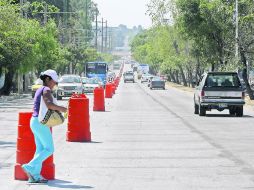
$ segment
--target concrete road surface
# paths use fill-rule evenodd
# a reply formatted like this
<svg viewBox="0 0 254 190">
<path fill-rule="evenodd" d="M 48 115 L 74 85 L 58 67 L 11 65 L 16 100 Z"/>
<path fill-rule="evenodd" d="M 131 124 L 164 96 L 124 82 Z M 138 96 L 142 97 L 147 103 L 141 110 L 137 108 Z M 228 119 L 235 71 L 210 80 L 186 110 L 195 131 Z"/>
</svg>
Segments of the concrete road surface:
<svg viewBox="0 0 254 190">
<path fill-rule="evenodd" d="M 106 99 L 106 112 L 94 112 L 90 108 L 90 121 L 92 137 L 92 143 L 74 143 L 66 142 L 66 124 L 54 128 L 53 133 L 55 145 L 54 162 L 56 166 L 56 180 L 51 181 L 46 185 L 29 186 L 23 181 L 14 180 L 14 169 L 16 154 L 17 122 L 18 111 L 30 111 L 32 107 L 32 99 L 28 98 L 0 104 L 0 190 L 7 190 L 82 189 L 103 190 L 227 190 L 246 190 L 254 189 L 254 130 L 253 119 L 254 113 L 251 108 L 245 107 L 243 118 L 229 116 L 227 111 L 221 112 L 213 111 L 204 118 L 193 114 L 193 94 L 171 88 L 164 90 L 150 90 L 146 85 L 139 82 L 134 83 L 126 83 L 122 81 L 113 99 Z M 90 106 L 92 109 L 92 95 L 90 95 L 91 102 Z M 61 104 L 66 105 L 67 101 L 63 100 Z"/>
</svg>

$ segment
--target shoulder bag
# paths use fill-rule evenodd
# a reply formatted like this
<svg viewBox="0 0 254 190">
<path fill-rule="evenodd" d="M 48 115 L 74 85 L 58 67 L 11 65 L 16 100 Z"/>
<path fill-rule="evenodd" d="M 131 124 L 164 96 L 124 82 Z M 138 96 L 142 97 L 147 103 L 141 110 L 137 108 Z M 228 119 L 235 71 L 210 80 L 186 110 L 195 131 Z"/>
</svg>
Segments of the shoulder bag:
<svg viewBox="0 0 254 190">
<path fill-rule="evenodd" d="M 62 124 L 64 122 L 64 118 L 60 111 L 56 110 L 54 110 L 48 109 L 44 101 L 42 94 L 41 95 L 40 106 L 38 118 L 40 123 L 49 127 L 53 127 Z M 53 99 L 53 103 L 56 104 L 56 101 L 54 97 L 52 97 Z"/>
</svg>

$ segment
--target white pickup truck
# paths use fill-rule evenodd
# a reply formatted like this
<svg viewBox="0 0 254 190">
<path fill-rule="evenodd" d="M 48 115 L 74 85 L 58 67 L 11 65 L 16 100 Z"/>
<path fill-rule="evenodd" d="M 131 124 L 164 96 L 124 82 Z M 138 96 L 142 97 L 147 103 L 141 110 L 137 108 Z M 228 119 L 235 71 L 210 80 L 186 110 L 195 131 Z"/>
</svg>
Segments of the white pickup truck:
<svg viewBox="0 0 254 190">
<path fill-rule="evenodd" d="M 245 103 L 245 94 L 241 84 L 237 72 L 209 72 L 204 74 L 203 74 L 196 87 L 194 95 L 194 113 L 201 116 L 205 116 L 207 111 L 211 111 L 211 109 L 216 109 L 219 111 L 223 111 L 224 109 L 228 109 L 230 115 L 234 115 L 239 117 L 243 117 L 243 106 Z"/>
<path fill-rule="evenodd" d="M 134 84 L 135 80 L 135 77 L 133 72 L 131 71 L 126 71 L 126 73 L 125 71 L 123 75 L 124 77 L 124 83 L 126 83 L 128 81 L 132 81 Z"/>
</svg>

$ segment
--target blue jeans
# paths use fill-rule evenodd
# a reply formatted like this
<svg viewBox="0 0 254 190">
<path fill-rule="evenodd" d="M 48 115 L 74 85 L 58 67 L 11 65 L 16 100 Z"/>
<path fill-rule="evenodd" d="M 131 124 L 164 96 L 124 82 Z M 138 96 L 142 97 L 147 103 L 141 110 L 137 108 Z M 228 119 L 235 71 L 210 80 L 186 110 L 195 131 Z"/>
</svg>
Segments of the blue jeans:
<svg viewBox="0 0 254 190">
<path fill-rule="evenodd" d="M 32 175 L 40 175 L 43 161 L 53 154 L 54 150 L 54 148 L 52 134 L 49 127 L 48 127 L 44 125 L 39 122 L 38 117 L 32 117 L 30 121 L 30 125 L 32 132 L 33 132 L 36 146 L 36 151 L 33 158 L 27 165 L 32 169 L 31 172 Z"/>
</svg>

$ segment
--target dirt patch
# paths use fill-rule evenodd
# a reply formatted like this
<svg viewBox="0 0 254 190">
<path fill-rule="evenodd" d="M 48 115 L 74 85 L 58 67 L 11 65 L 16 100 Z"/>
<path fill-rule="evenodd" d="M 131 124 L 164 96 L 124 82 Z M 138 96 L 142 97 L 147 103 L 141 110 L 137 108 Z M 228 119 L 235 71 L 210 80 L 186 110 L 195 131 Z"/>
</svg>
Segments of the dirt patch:
<svg viewBox="0 0 254 190">
<path fill-rule="evenodd" d="M 196 89 L 189 87 L 188 87 L 178 84 L 171 82 L 166 82 L 166 86 L 171 87 L 184 91 L 192 93 L 194 93 L 194 90 Z"/>
<path fill-rule="evenodd" d="M 254 101 L 252 100 L 250 100 L 249 96 L 246 96 L 245 99 L 246 105 L 251 106 L 252 109 L 254 109 Z"/>
</svg>

